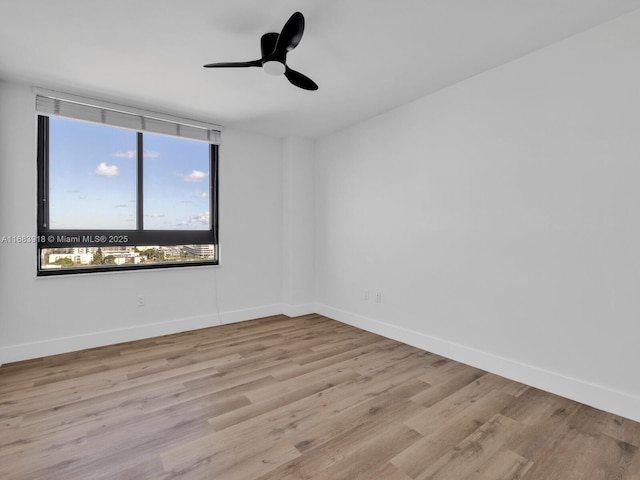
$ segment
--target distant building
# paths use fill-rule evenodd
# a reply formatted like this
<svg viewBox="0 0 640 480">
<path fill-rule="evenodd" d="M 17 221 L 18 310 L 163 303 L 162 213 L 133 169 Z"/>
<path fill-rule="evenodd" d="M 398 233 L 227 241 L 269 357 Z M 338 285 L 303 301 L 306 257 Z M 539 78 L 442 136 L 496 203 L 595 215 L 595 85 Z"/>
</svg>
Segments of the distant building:
<svg viewBox="0 0 640 480">
<path fill-rule="evenodd" d="M 162 246 L 157 248 L 163 252 L 169 257 L 180 257 L 182 249 L 180 246 Z"/>
<path fill-rule="evenodd" d="M 113 256 L 114 260 L 117 265 L 130 264 L 139 264 L 142 260 L 140 253 L 136 252 L 133 247 L 123 246 L 107 246 L 102 248 L 103 259 L 109 256 Z"/>
<path fill-rule="evenodd" d="M 214 245 L 184 245 L 184 249 L 187 253 L 195 256 L 201 258 L 209 258 L 213 256 L 215 252 Z"/>
</svg>

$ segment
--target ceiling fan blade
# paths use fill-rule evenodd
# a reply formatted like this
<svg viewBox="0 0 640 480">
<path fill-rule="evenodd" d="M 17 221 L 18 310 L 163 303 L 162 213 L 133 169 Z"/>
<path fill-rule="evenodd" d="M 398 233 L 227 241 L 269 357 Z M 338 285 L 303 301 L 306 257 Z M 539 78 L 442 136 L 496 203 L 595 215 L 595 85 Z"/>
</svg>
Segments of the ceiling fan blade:
<svg viewBox="0 0 640 480">
<path fill-rule="evenodd" d="M 261 38 L 261 46 L 262 60 L 270 56 L 275 50 L 279 35 L 280 34 L 272 32 L 264 34 Z"/>
<path fill-rule="evenodd" d="M 303 14 L 299 12 L 295 12 L 289 19 L 284 26 L 278 38 L 275 50 L 279 55 L 284 55 L 296 47 L 299 43 L 303 35 L 305 23 Z"/>
<path fill-rule="evenodd" d="M 231 68 L 254 67 L 262 67 L 262 60 L 253 60 L 255 61 L 243 62 L 224 62 L 207 64 L 202 67 L 209 68 Z"/>
<path fill-rule="evenodd" d="M 287 67 L 284 74 L 287 79 L 294 85 L 300 88 L 307 90 L 318 90 L 318 85 L 314 81 L 302 74 Z"/>
</svg>

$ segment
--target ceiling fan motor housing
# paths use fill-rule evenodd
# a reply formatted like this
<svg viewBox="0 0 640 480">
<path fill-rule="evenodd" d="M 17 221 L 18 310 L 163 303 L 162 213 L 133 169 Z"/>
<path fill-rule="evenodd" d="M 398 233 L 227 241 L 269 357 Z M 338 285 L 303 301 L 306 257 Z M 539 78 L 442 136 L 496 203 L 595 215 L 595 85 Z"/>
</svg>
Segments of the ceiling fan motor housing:
<svg viewBox="0 0 640 480">
<path fill-rule="evenodd" d="M 275 76 L 284 74 L 286 69 L 284 64 L 278 61 L 274 60 L 270 60 L 263 63 L 263 68 L 266 73 L 270 75 L 274 75 Z"/>
</svg>

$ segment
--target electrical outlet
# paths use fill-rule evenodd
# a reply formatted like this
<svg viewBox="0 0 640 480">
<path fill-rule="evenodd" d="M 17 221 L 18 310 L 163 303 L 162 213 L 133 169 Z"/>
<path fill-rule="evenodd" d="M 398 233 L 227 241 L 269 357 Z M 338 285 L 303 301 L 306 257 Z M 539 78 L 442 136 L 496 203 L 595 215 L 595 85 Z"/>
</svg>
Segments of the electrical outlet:
<svg viewBox="0 0 640 480">
<path fill-rule="evenodd" d="M 382 296 L 381 292 L 376 292 L 375 295 L 375 302 L 380 303 L 382 300 Z"/>
<path fill-rule="evenodd" d="M 370 291 L 368 290 L 364 290 L 364 295 L 363 297 L 365 301 L 369 301 L 370 299 Z"/>
<path fill-rule="evenodd" d="M 138 295 L 137 300 L 137 305 L 141 307 L 144 306 L 145 306 L 145 296 L 143 295 Z"/>
</svg>

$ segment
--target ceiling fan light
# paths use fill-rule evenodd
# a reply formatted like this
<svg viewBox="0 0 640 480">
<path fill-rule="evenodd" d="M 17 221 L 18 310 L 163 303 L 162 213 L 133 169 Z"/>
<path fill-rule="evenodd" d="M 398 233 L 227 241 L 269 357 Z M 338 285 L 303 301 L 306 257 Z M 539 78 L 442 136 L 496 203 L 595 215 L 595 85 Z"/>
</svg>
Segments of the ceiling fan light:
<svg viewBox="0 0 640 480">
<path fill-rule="evenodd" d="M 275 76 L 284 74 L 285 70 L 285 65 L 278 61 L 268 61 L 263 64 L 263 68 L 266 73 L 270 75 L 274 75 Z"/>
</svg>

